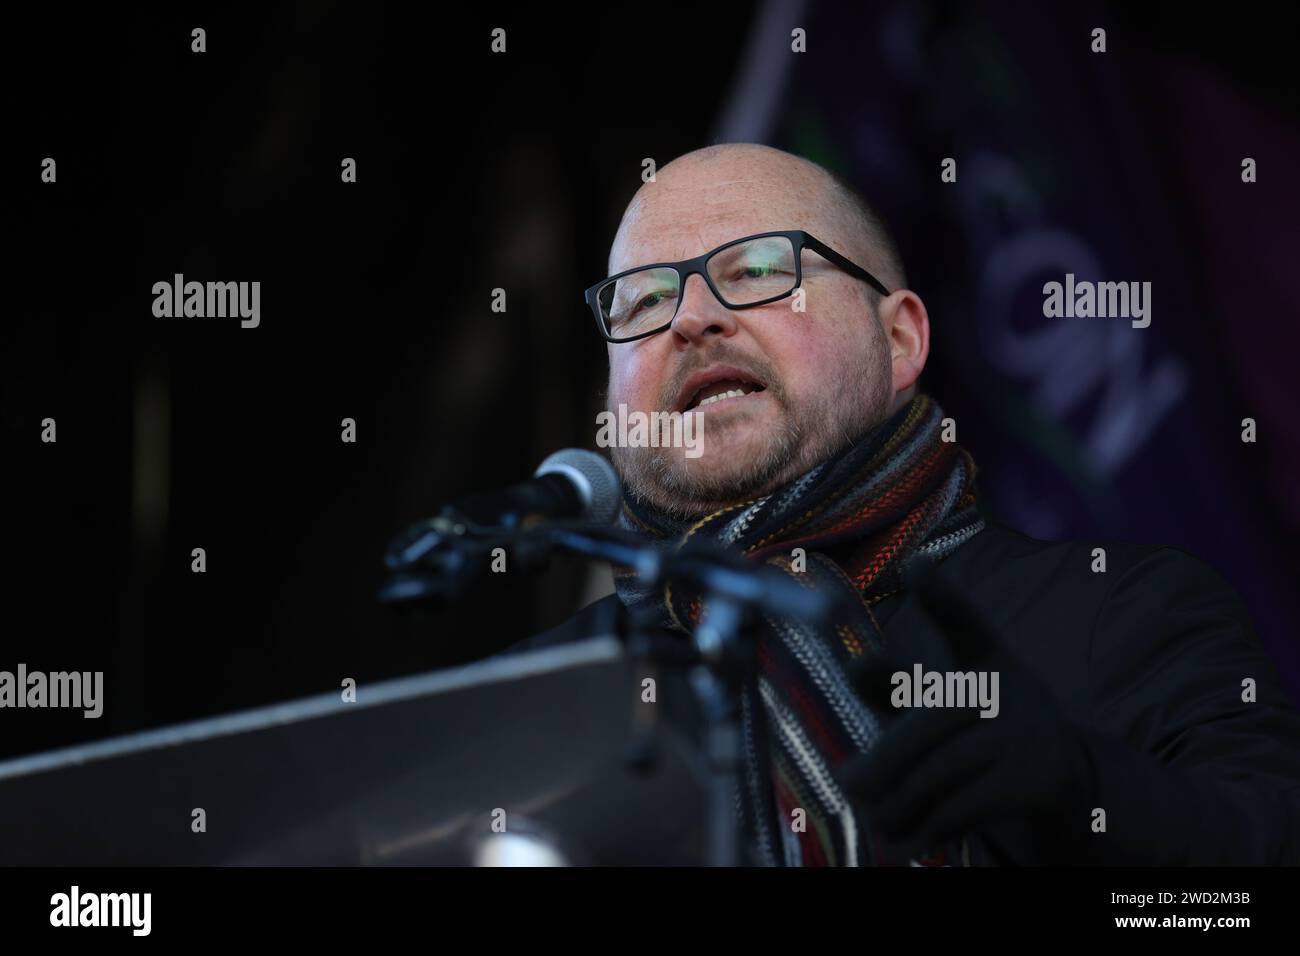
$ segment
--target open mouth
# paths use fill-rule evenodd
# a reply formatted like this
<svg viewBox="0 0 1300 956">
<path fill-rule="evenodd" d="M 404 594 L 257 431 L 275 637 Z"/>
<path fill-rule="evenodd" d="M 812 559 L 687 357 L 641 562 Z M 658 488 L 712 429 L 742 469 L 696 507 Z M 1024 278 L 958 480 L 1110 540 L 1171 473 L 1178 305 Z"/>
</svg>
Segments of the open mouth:
<svg viewBox="0 0 1300 956">
<path fill-rule="evenodd" d="M 682 393 L 683 401 L 678 404 L 683 411 L 707 408 L 765 390 L 766 386 L 746 373 L 734 368 L 714 368 L 695 375 L 687 382 Z"/>
</svg>

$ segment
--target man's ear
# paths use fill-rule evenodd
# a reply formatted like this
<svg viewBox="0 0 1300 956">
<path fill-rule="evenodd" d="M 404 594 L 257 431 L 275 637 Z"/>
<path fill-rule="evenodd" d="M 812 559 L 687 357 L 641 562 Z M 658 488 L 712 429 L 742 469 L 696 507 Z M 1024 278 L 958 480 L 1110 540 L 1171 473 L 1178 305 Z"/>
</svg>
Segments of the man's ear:
<svg viewBox="0 0 1300 956">
<path fill-rule="evenodd" d="M 928 359 L 929 345 L 929 325 L 926 307 L 918 295 L 908 289 L 900 289 L 881 300 L 878 309 L 883 330 L 890 348 L 893 373 L 893 388 L 896 395 L 912 387 L 920 376 Z"/>
</svg>

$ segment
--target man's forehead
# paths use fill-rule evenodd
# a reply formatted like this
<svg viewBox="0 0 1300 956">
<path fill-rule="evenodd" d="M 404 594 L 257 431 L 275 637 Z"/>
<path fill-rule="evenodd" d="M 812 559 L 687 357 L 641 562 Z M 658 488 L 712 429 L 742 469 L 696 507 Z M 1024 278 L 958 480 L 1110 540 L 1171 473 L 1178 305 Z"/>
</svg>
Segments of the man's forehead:
<svg viewBox="0 0 1300 956">
<path fill-rule="evenodd" d="M 814 202 L 804 189 L 785 188 L 766 175 L 731 176 L 680 183 L 653 183 L 643 187 L 629 208 L 610 251 L 610 274 L 652 262 L 673 261 L 694 257 L 737 238 L 773 230 L 800 229 L 813 230 Z"/>
<path fill-rule="evenodd" d="M 779 221 L 769 217 L 755 218 L 728 216 L 724 218 L 707 221 L 697 219 L 689 223 L 679 223 L 667 228 L 652 230 L 641 236 L 632 236 L 612 249 L 610 265 L 613 272 L 654 262 L 672 262 L 693 258 L 741 237 L 791 228 L 802 228 L 802 222 L 793 225 L 783 219 Z"/>
</svg>

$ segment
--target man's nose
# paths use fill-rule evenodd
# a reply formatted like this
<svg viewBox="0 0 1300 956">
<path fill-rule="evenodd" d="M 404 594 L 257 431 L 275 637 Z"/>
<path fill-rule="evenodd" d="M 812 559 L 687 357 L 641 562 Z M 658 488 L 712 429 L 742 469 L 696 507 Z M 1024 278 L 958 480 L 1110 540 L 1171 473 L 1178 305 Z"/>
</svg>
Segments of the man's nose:
<svg viewBox="0 0 1300 956">
<path fill-rule="evenodd" d="M 721 304 L 709 288 L 702 276 L 696 274 L 688 277 L 682 289 L 680 305 L 672 323 L 672 334 L 679 345 L 698 344 L 713 335 L 726 336 L 734 335 L 738 329 L 735 313 Z"/>
</svg>

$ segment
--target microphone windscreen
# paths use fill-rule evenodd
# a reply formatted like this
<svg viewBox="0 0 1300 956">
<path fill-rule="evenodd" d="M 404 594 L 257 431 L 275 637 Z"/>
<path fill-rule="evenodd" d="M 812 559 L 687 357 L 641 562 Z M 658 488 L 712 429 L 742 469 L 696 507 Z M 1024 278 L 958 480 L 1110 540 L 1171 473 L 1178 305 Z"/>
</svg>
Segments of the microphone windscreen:
<svg viewBox="0 0 1300 956">
<path fill-rule="evenodd" d="M 622 496 L 621 483 L 611 463 L 599 454 L 585 449 L 570 448 L 555 452 L 544 460 L 535 473 L 535 478 L 547 474 L 562 474 L 573 482 L 584 502 L 583 517 L 596 524 L 607 525 L 615 521 L 621 508 Z"/>
</svg>

